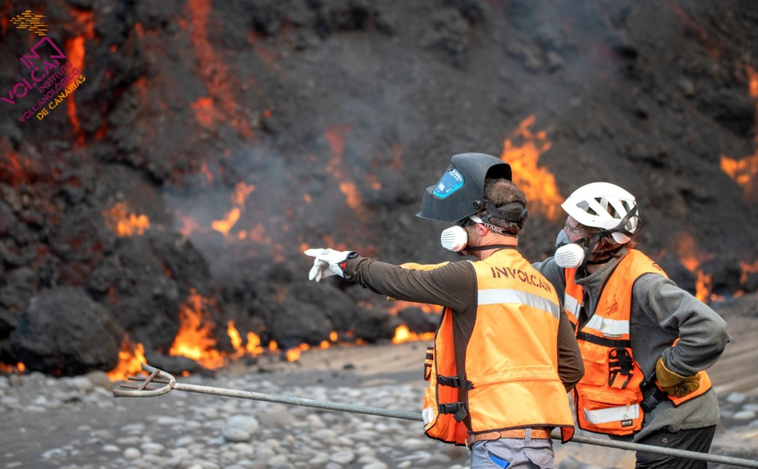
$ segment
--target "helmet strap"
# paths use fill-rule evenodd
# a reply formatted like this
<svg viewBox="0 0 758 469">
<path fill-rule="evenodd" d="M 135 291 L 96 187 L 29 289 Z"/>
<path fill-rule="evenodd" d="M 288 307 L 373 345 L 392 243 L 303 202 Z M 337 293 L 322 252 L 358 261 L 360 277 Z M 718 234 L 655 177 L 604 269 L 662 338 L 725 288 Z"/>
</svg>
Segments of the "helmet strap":
<svg viewBox="0 0 758 469">
<path fill-rule="evenodd" d="M 641 230 L 641 221 L 638 221 L 638 225 L 633 233 L 625 228 L 626 225 L 632 217 L 636 215 L 638 211 L 638 207 L 635 205 L 622 219 L 616 227 L 609 229 L 603 230 L 595 234 L 587 247 L 586 245 L 586 254 L 584 260 L 579 268 L 581 272 L 586 273 L 586 266 L 606 263 L 612 258 L 597 260 L 590 262 L 589 258 L 595 246 L 603 236 L 618 232 L 630 237 Z"/>
<path fill-rule="evenodd" d="M 612 232 L 618 232 L 627 236 L 630 237 L 641 230 L 642 226 L 642 217 L 638 213 L 638 207 L 636 204 L 621 220 L 617 226 L 608 231 Z M 638 221 L 636 226 L 634 232 L 626 229 L 626 225 L 631 218 L 636 215 L 638 216 Z"/>
</svg>

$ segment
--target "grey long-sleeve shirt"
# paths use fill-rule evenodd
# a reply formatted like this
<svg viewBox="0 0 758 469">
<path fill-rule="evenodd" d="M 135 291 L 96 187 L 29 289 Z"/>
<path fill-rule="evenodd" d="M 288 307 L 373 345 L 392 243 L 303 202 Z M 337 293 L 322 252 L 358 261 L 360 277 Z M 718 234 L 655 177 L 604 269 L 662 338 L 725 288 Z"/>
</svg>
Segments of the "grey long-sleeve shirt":
<svg viewBox="0 0 758 469">
<path fill-rule="evenodd" d="M 690 376 L 713 365 L 719 358 L 730 338 L 726 330 L 726 323 L 716 312 L 665 277 L 651 272 L 640 277 L 633 286 L 630 325 L 630 332 L 633 355 L 646 377 L 651 374 L 659 357 L 663 356 L 666 367 L 682 376 Z M 684 429 L 695 429 L 717 424 L 720 418 L 716 393 L 712 390 L 704 395 L 675 407 L 670 401 L 665 401 L 645 416 L 643 429 L 633 437 L 633 441 L 638 441 L 659 430 L 674 432 Z M 575 278 L 575 282 L 585 288 L 585 303 L 584 308 L 588 318 L 592 317 L 603 286 L 627 251 L 624 247 L 619 256 L 584 278 Z M 559 297 L 563 299 L 565 288 L 564 269 L 558 267 L 552 257 L 542 262 L 533 264 L 555 287 Z M 677 337 L 681 339 L 673 349 L 671 345 Z"/>
<path fill-rule="evenodd" d="M 395 265 L 360 257 L 346 261 L 345 272 L 361 285 L 377 293 L 390 296 L 400 300 L 441 305 L 460 315 L 461 320 L 453 323 L 464 330 L 453 331 L 456 337 L 469 336 L 474 324 L 475 314 L 477 307 L 477 284 L 475 271 L 471 263 L 466 261 L 454 262 L 442 267 L 428 271 L 405 269 Z M 568 317 L 562 312 L 560 320 L 557 340 L 558 348 L 558 375 L 567 391 L 571 390 L 584 374 L 584 368 L 579 349 Z M 462 349 L 455 352 L 463 353 Z"/>
</svg>

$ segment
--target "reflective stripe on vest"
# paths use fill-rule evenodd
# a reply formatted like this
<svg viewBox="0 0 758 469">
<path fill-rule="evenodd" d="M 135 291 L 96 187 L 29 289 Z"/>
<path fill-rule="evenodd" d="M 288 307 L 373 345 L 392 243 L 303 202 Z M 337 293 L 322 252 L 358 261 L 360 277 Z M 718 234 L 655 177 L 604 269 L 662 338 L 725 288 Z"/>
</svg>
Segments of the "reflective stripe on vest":
<svg viewBox="0 0 758 469">
<path fill-rule="evenodd" d="M 574 325 L 585 366 L 585 375 L 575 388 L 574 395 L 577 411 L 577 418 L 580 428 L 595 432 L 622 436 L 637 433 L 642 427 L 645 413 L 639 405 L 643 396 L 640 388 L 644 376 L 632 353 L 630 334 L 630 322 L 633 286 L 636 280 L 644 274 L 653 273 L 666 277 L 665 273 L 649 258 L 637 250 L 630 249 L 627 254 L 618 264 L 605 285 L 591 318 L 579 330 L 577 317 L 568 316 Z M 580 304 L 583 300 L 583 288 L 574 282 L 576 269 L 565 269 L 566 304 Z M 701 388 L 683 398 L 668 398 L 676 405 L 701 395 L 709 390 L 711 386 L 707 374 L 703 371 L 701 375 Z"/>
<path fill-rule="evenodd" d="M 637 419 L 640 415 L 640 406 L 636 404 L 629 406 L 623 406 L 613 407 L 591 411 L 586 409 L 583 409 L 584 414 L 587 421 L 593 424 L 603 424 L 611 422 L 631 420 L 632 419 Z"/>
<path fill-rule="evenodd" d="M 453 344 L 454 323 L 459 320 L 458 313 L 446 310 L 436 335 L 430 386 L 426 391 L 424 401 L 425 433 L 431 438 L 462 445 L 470 434 L 524 427 L 561 427 L 564 442 L 573 436 L 573 420 L 566 392 L 557 373 L 557 342 L 560 308 L 554 288 L 514 249 L 497 251 L 485 260 L 473 263 L 478 287 L 476 319 L 469 336 L 463 338 L 463 344 Z M 456 376 L 473 384 L 470 389 L 446 387 L 436 379 L 440 376 Z M 439 412 L 449 404 L 465 405 L 467 415 L 459 422 L 453 414 Z M 455 363 L 454 345 L 465 349 L 465 363 Z"/>
<path fill-rule="evenodd" d="M 599 315 L 593 315 L 593 316 L 582 329 L 585 332 L 591 332 L 586 329 L 590 329 L 595 333 L 607 338 L 624 338 L 628 340 L 629 332 L 629 320 L 616 320 L 603 317 Z"/>
<path fill-rule="evenodd" d="M 507 289 L 493 289 L 489 290 L 478 290 L 478 304 L 481 306 L 503 303 L 504 304 L 522 304 L 551 314 L 558 319 L 560 319 L 560 309 L 557 303 L 539 296 L 519 290 Z"/>
<path fill-rule="evenodd" d="M 566 312 L 569 316 L 569 318 L 578 318 L 580 310 L 581 304 L 581 299 L 579 301 L 572 296 L 565 292 L 564 299 L 564 308 Z"/>
</svg>

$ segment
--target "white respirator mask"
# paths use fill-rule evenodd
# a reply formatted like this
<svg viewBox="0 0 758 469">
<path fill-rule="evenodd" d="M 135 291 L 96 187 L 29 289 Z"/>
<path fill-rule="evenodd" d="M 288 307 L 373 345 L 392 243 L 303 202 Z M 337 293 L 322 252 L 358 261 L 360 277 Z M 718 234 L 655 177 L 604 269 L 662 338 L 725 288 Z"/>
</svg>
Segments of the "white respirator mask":
<svg viewBox="0 0 758 469">
<path fill-rule="evenodd" d="M 570 243 L 560 247 L 555 251 L 554 258 L 557 265 L 562 268 L 576 268 L 583 264 L 585 256 L 585 248 L 575 243 Z"/>
<path fill-rule="evenodd" d="M 468 240 L 468 233 L 463 227 L 456 225 L 442 231 L 440 241 L 443 248 L 454 252 L 458 252 L 462 251 L 466 248 Z"/>
<path fill-rule="evenodd" d="M 570 242 L 570 239 L 564 230 L 561 230 L 556 239 L 556 250 L 554 255 L 554 259 L 557 265 L 562 268 L 576 268 L 582 265 L 586 255 L 586 249 L 578 243 L 583 242 L 583 239 L 575 243 Z"/>
</svg>

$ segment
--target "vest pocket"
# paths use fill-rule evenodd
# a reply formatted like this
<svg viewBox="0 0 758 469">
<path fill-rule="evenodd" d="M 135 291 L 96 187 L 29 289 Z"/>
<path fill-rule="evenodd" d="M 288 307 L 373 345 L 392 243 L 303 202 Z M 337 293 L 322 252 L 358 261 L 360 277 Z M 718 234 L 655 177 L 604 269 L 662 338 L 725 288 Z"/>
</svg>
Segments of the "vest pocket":
<svg viewBox="0 0 758 469">
<path fill-rule="evenodd" d="M 639 400 L 634 392 L 630 390 L 623 390 L 593 391 L 582 389 L 579 393 L 579 419 L 581 428 L 591 431 L 620 435 L 627 435 L 639 431 L 642 427 L 644 414 L 639 404 Z"/>
</svg>

